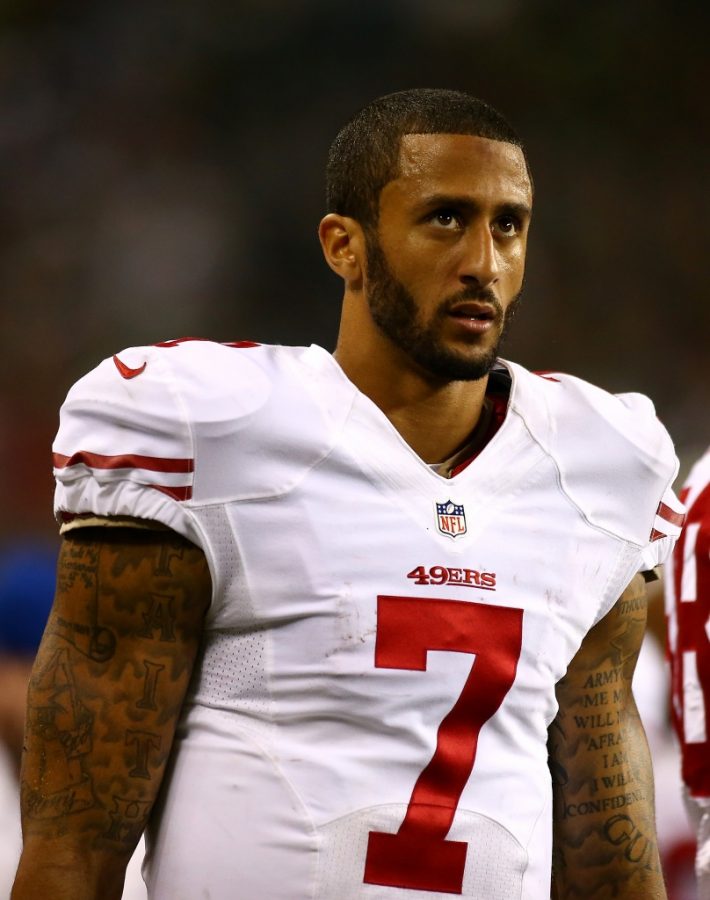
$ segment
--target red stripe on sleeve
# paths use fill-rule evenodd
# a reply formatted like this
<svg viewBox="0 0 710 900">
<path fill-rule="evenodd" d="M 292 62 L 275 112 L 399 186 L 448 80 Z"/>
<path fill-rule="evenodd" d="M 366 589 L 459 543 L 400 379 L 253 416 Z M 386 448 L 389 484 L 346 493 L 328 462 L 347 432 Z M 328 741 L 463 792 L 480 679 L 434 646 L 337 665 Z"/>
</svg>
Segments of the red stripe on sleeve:
<svg viewBox="0 0 710 900">
<path fill-rule="evenodd" d="M 65 468 L 81 464 L 98 469 L 142 469 L 159 472 L 170 473 L 189 473 L 194 471 L 194 460 L 189 458 L 184 459 L 176 458 L 163 458 L 131 454 L 115 455 L 105 455 L 84 451 L 80 451 L 70 456 L 53 453 L 53 463 L 56 468 Z"/>
<path fill-rule="evenodd" d="M 660 502 L 657 511 L 657 515 L 668 522 L 679 527 L 683 526 L 685 519 L 685 514 L 676 512 L 668 506 L 662 502 Z"/>
<path fill-rule="evenodd" d="M 192 486 L 185 486 L 171 487 L 162 485 L 152 484 L 148 486 L 164 493 L 176 500 L 181 501 L 191 499 L 192 495 Z"/>
</svg>

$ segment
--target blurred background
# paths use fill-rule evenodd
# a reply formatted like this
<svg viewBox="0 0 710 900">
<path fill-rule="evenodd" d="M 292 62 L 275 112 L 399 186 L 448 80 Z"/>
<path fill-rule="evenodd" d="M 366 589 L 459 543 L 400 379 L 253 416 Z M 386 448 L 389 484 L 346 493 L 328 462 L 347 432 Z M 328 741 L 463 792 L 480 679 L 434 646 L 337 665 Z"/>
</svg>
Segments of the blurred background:
<svg viewBox="0 0 710 900">
<path fill-rule="evenodd" d="M 710 441 L 707 264 L 708 218 L 701 196 L 708 197 L 707 4 L 642 0 L 566 3 L 537 0 L 369 0 L 345 4 L 316 0 L 20 1 L 0 4 L 0 489 L 3 533 L 52 533 L 50 450 L 59 406 L 71 382 L 105 356 L 129 345 L 189 335 L 274 342 L 335 344 L 341 286 L 321 259 L 315 228 L 324 210 L 322 174 L 329 141 L 352 112 L 380 93 L 421 85 L 466 89 L 490 101 L 508 116 L 527 142 L 537 186 L 525 300 L 505 354 L 533 368 L 567 370 L 614 390 L 642 390 L 652 396 L 686 463 Z"/>
<path fill-rule="evenodd" d="M 707 264 L 708 128 L 708 6 L 699 2 L 503 0 L 374 0 L 336 4 L 323 0 L 139 0 L 20 0 L 0 4 L 0 376 L 0 545 L 54 545 L 50 451 L 59 406 L 72 381 L 102 358 L 126 346 L 188 335 L 334 346 L 342 286 L 321 260 L 315 229 L 324 210 L 323 171 L 329 141 L 354 111 L 377 95 L 414 85 L 465 89 L 493 103 L 512 121 L 527 144 L 537 187 L 525 299 L 504 354 L 532 368 L 567 370 L 610 389 L 648 392 L 678 445 L 682 474 L 710 441 Z"/>
</svg>

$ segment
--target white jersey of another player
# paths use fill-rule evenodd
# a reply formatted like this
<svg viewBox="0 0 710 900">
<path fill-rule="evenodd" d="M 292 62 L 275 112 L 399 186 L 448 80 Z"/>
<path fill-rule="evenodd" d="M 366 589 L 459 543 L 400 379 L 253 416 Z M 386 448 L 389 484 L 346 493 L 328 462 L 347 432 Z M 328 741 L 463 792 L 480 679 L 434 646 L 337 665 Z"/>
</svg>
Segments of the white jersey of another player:
<svg viewBox="0 0 710 900">
<path fill-rule="evenodd" d="M 271 900 L 328 900 L 462 897 L 489 900 L 549 898 L 551 857 L 551 786 L 546 747 L 547 729 L 556 712 L 555 688 L 588 630 L 610 609 L 634 574 L 662 562 L 677 535 L 680 507 L 669 489 L 677 467 L 670 440 L 644 396 L 612 396 L 570 376 L 539 377 L 510 362 L 494 377 L 512 380 L 506 421 L 476 459 L 450 480 L 434 473 L 407 445 L 382 412 L 345 377 L 332 356 L 320 348 L 241 347 L 201 342 L 170 342 L 159 347 L 130 349 L 105 362 L 76 385 L 67 398 L 55 447 L 58 515 L 136 516 L 161 522 L 198 544 L 207 556 L 214 584 L 204 643 L 149 836 L 147 881 L 154 900 L 264 898 Z M 160 629 L 160 597 L 146 598 L 146 621 Z"/>
<path fill-rule="evenodd" d="M 710 897 L 710 448 L 692 469 L 680 496 L 688 508 L 687 521 L 666 573 L 665 590 L 672 678 L 672 710 L 674 725 L 681 745 L 683 777 L 689 796 L 689 807 L 697 825 L 698 841 L 696 869 L 701 890 L 700 897 Z"/>
</svg>

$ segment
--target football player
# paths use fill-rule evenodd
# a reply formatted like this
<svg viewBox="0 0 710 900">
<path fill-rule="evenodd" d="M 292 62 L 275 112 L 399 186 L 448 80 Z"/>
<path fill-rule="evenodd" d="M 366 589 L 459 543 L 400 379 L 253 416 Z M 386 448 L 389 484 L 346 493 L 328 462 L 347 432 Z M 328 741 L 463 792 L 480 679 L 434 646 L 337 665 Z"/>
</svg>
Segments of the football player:
<svg viewBox="0 0 710 900">
<path fill-rule="evenodd" d="M 151 899 L 308 900 L 549 897 L 553 848 L 557 896 L 664 898 L 654 824 L 652 771 L 630 684 L 645 624 L 644 574 L 667 558 L 683 518 L 671 488 L 678 463 L 648 398 L 634 394 L 613 396 L 573 376 L 531 373 L 498 357 L 498 346 L 521 295 L 533 191 L 527 158 L 517 134 L 491 106 L 459 92 L 423 89 L 379 97 L 344 126 L 332 145 L 327 170 L 328 209 L 319 232 L 325 259 L 344 284 L 341 326 L 334 355 L 323 349 L 185 340 L 120 351 L 76 384 L 67 397 L 55 446 L 56 510 L 64 534 L 56 601 L 32 677 L 23 778 L 25 847 L 13 897 L 119 898 L 123 866 L 147 825 L 146 878 Z"/>
<path fill-rule="evenodd" d="M 701 898 L 710 898 L 710 739 L 708 735 L 710 720 L 710 448 L 693 467 L 680 495 L 688 508 L 687 521 L 666 572 L 665 591 L 672 684 L 672 718 L 681 747 L 683 779 L 685 783 L 687 805 L 697 830 L 696 874 Z"/>
</svg>

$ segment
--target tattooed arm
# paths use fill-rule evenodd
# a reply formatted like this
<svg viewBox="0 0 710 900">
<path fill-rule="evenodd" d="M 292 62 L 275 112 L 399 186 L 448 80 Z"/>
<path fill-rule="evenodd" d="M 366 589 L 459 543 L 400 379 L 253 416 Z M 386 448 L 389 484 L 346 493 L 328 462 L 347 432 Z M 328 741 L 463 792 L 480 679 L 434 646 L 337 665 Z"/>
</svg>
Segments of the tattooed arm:
<svg viewBox="0 0 710 900">
<path fill-rule="evenodd" d="M 13 900 L 90 900 L 118 900 L 122 893 L 125 868 L 146 823 L 162 777 L 199 644 L 212 585 L 203 552 L 173 532 L 110 528 L 85 528 L 69 533 L 63 543 L 59 561 L 56 597 L 33 670 L 30 686 L 21 785 L 24 848 L 12 895 Z"/>
<path fill-rule="evenodd" d="M 611 611 L 590 631 L 557 688 L 559 712 L 550 729 L 548 744 L 554 791 L 553 860 L 553 897 L 557 900 L 623 898 L 659 900 L 666 897 L 656 841 L 652 768 L 646 740 L 631 689 L 632 677 L 645 628 L 646 604 L 644 579 L 637 575 Z"/>
</svg>

